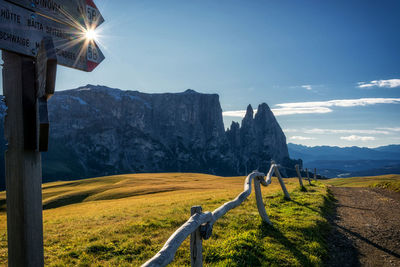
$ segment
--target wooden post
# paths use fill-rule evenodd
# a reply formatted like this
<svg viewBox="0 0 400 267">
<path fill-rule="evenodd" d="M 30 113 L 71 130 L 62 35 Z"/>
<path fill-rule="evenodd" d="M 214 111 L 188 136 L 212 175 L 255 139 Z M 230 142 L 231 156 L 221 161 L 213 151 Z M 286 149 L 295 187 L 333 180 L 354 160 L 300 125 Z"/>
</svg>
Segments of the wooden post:
<svg viewBox="0 0 400 267">
<path fill-rule="evenodd" d="M 314 180 L 317 180 L 317 170 L 318 169 L 314 168 Z"/>
<path fill-rule="evenodd" d="M 255 178 L 254 181 L 254 189 L 256 197 L 256 202 L 259 213 L 262 219 L 267 223 L 271 225 L 272 225 L 271 221 L 270 221 L 265 209 L 265 204 L 264 206 L 262 195 L 260 186 L 260 182 L 259 178 Z"/>
<path fill-rule="evenodd" d="M 23 105 L 24 93 L 35 91 L 35 68 L 33 59 L 3 50 L 2 57 L 4 62 L 3 73 L 3 88 L 6 104 L 8 108 L 5 120 L 4 131 L 8 146 L 5 156 L 6 182 L 7 212 L 8 247 L 8 266 L 13 267 L 28 266 L 28 267 L 44 266 L 43 245 L 42 205 L 41 178 L 41 158 L 40 153 L 33 150 L 25 150 L 26 144 L 24 133 L 33 132 L 28 130 L 24 124 L 24 109 Z"/>
<path fill-rule="evenodd" d="M 295 165 L 296 170 L 299 180 L 299 181 L 301 188 L 305 188 L 304 187 L 301 174 L 300 172 L 299 165 Z"/>
<path fill-rule="evenodd" d="M 284 193 L 286 199 L 290 200 L 291 199 L 289 194 L 287 190 L 285 185 L 278 168 L 279 167 L 275 166 L 275 173 L 278 179 Z"/>
<path fill-rule="evenodd" d="M 202 255 L 202 239 L 200 233 L 200 227 L 198 227 L 196 231 L 192 233 L 191 232 L 190 241 L 190 246 L 191 262 L 191 266 L 194 267 L 201 267 L 203 266 Z M 191 209 L 191 216 L 202 213 L 202 207 L 200 206 L 193 206 Z"/>
<path fill-rule="evenodd" d="M 311 182 L 309 175 L 308 168 L 306 168 L 307 179 L 308 179 L 310 185 L 312 185 Z"/>
</svg>

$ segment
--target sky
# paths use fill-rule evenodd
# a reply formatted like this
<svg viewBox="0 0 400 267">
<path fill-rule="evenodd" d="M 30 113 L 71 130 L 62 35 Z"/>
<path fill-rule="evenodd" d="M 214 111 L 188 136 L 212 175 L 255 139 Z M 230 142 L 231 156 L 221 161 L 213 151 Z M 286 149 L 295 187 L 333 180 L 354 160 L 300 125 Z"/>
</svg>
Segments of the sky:
<svg viewBox="0 0 400 267">
<path fill-rule="evenodd" d="M 106 21 L 97 29 L 98 43 L 106 58 L 91 74 L 63 67 L 58 68 L 56 91 L 65 90 L 88 84 L 104 85 L 125 90 L 137 90 L 148 93 L 181 92 L 189 88 L 204 93 L 219 93 L 224 116 L 225 128 L 229 127 L 232 120 L 241 121 L 245 109 L 249 103 L 256 109 L 258 105 L 264 102 L 270 106 L 286 135 L 288 142 L 307 145 L 356 146 L 374 147 L 391 144 L 400 144 L 400 1 L 396 0 L 322 0 L 203 0 L 199 1 L 167 0 L 95 0 Z"/>
</svg>

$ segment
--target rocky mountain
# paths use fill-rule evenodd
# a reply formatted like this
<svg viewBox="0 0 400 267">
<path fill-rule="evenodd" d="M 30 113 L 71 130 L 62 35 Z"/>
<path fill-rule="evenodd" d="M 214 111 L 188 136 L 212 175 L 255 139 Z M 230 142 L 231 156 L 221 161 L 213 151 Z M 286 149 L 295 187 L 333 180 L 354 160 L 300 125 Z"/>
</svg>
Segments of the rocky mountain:
<svg viewBox="0 0 400 267">
<path fill-rule="evenodd" d="M 224 175 L 244 175 L 255 169 L 266 171 L 272 158 L 279 163 L 292 167 L 295 162 L 290 160 L 284 134 L 267 104 L 260 105 L 254 119 L 252 107 L 248 106 L 248 113 L 243 120 L 241 128 L 236 122 L 225 132 L 218 95 L 198 93 L 190 89 L 182 93 L 147 94 L 136 91 L 126 91 L 100 86 L 88 85 L 77 89 L 57 92 L 49 101 L 50 137 L 49 152 L 43 154 L 43 173 L 44 181 L 81 178 L 126 173 L 149 172 L 197 172 Z M 3 103 L 0 112 L 4 117 L 5 107 Z"/>
<path fill-rule="evenodd" d="M 267 104 L 264 103 L 259 106 L 257 112 L 254 117 L 251 105 L 247 106 L 247 111 L 240 128 L 239 123 L 232 122 L 231 128 L 227 130 L 226 135 L 231 148 L 234 152 L 236 165 L 235 166 L 235 173 L 248 173 L 253 170 L 257 169 L 265 171 L 266 163 L 272 160 L 274 160 L 284 165 L 293 167 L 294 163 L 289 158 L 288 149 L 286 143 L 286 137 Z"/>
</svg>

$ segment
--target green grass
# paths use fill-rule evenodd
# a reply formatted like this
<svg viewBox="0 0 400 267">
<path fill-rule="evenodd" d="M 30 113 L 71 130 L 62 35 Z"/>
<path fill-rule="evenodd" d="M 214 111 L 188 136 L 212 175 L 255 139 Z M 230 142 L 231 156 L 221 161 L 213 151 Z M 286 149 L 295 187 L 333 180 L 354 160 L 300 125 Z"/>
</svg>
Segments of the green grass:
<svg viewBox="0 0 400 267">
<path fill-rule="evenodd" d="M 324 182 L 325 184 L 334 186 L 343 187 L 369 187 L 375 185 L 373 184 L 386 183 L 399 183 L 400 181 L 400 175 L 382 175 L 380 176 L 362 177 L 342 178 L 338 178 L 326 180 Z"/>
<path fill-rule="evenodd" d="M 399 181 L 395 181 L 381 182 L 375 183 L 371 185 L 370 186 L 370 187 L 375 188 L 387 189 L 396 192 L 400 192 L 400 179 Z"/>
<path fill-rule="evenodd" d="M 78 181 L 43 184 L 44 224 L 45 266 L 138 266 L 154 256 L 173 232 L 189 218 L 191 206 L 202 205 L 203 210 L 211 211 L 236 197 L 243 189 L 244 177 L 220 177 L 210 175 L 173 173 L 169 174 L 143 174 L 115 176 Z M 284 200 L 277 180 L 273 177 L 273 184 L 262 189 L 267 212 L 274 225 L 270 226 L 262 222 L 257 210 L 254 193 L 242 205 L 228 213 L 215 223 L 212 239 L 203 242 L 205 266 L 321 266 L 327 255 L 325 236 L 329 229 L 328 223 L 324 217 L 332 206 L 332 200 L 325 185 L 319 182 L 313 182 L 313 186 L 306 186 L 306 192 L 300 191 L 297 179 L 284 179 L 293 201 Z M 0 265 L 7 263 L 6 220 L 4 209 L 0 213 Z M 185 266 L 190 265 L 188 238 L 178 250 L 171 266 Z M 4 191 L 0 196 L 0 203 L 4 203 Z"/>
</svg>

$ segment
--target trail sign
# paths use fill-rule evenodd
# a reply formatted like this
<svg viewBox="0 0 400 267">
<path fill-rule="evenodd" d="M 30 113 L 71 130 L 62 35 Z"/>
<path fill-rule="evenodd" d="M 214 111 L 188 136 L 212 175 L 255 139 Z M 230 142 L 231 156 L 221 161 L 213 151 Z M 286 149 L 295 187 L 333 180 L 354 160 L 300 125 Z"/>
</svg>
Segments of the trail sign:
<svg viewBox="0 0 400 267">
<path fill-rule="evenodd" d="M 52 19 L 54 19 L 77 28 L 94 29 L 98 26 L 104 22 L 104 20 L 97 7 L 92 0 L 6 0 L 8 1 L 43 15 Z"/>
<path fill-rule="evenodd" d="M 6 50 L 33 57 L 36 57 L 41 43 L 44 38 L 49 37 L 53 39 L 55 52 L 58 64 L 77 69 L 89 72 L 95 68 L 104 60 L 104 56 L 94 41 L 85 38 L 85 33 L 75 28 L 47 18 L 15 5 L 2 0 L 0 0 L 0 48 Z"/>
<path fill-rule="evenodd" d="M 91 71 L 105 59 L 94 41 L 86 37 L 87 31 L 94 30 L 104 20 L 92 0 L 0 0 L 0 49 L 2 49 L 3 67 L 3 90 L 7 107 L 7 113 L 4 120 L 4 131 L 8 146 L 5 155 L 7 210 L 8 266 L 44 266 L 43 237 L 42 199 L 41 187 L 42 181 L 41 152 L 48 150 L 49 125 L 47 101 L 54 93 L 56 78 L 57 64 L 85 71 Z"/>
</svg>

